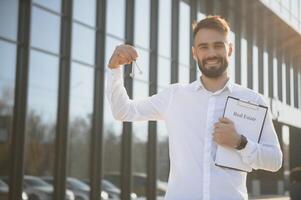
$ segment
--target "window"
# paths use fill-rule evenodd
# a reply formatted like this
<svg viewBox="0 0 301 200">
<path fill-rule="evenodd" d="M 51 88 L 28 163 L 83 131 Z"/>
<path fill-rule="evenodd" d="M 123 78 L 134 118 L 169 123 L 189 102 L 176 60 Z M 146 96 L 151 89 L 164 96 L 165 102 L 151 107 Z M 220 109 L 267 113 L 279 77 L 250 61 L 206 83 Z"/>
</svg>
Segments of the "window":
<svg viewBox="0 0 301 200">
<path fill-rule="evenodd" d="M 73 11 L 74 9 L 73 15 L 74 19 L 75 19 L 86 24 L 90 26 L 95 27 L 96 11 L 96 1 L 94 0 L 88 0 L 84 1 L 80 0 L 74 0 L 73 3 Z"/>
<path fill-rule="evenodd" d="M 40 5 L 48 8 L 49 9 L 59 12 L 61 12 L 61 0 L 50 0 L 52 1 L 46 0 L 33 0 L 33 2 Z"/>
<path fill-rule="evenodd" d="M 73 62 L 71 69 L 70 96 L 69 124 L 68 141 L 68 145 L 67 149 L 68 153 L 67 160 L 67 176 L 75 178 L 82 180 L 89 180 L 90 170 L 90 150 L 92 121 L 93 105 L 93 94 L 94 90 L 93 86 L 94 80 L 94 70 L 92 67 L 86 66 Z"/>
<path fill-rule="evenodd" d="M 94 65 L 95 47 L 95 31 L 86 27 L 83 26 L 77 23 L 73 23 L 73 27 L 72 46 L 72 59 L 86 63 L 90 65 Z"/>
<path fill-rule="evenodd" d="M 17 35 L 18 15 L 18 2 L 20 1 L 14 0 L 1 0 L 0 3 L 0 36 L 13 40 L 15 40 L 17 39 Z"/>
<path fill-rule="evenodd" d="M 29 87 L 28 94 L 28 103 L 26 123 L 25 157 L 25 168 L 24 175 L 53 177 L 54 168 L 56 125 L 57 108 L 58 88 L 58 58 L 50 55 L 33 50 L 31 50 L 30 55 Z"/>
<path fill-rule="evenodd" d="M 147 49 L 149 48 L 150 38 L 149 34 L 150 30 L 150 0 L 138 0 L 140 1 L 135 1 L 135 23 L 134 28 L 135 26 L 134 35 L 134 43 L 140 47 L 146 48 Z"/>
<path fill-rule="evenodd" d="M 171 0 L 161 0 L 163 1 L 159 1 L 159 26 L 158 41 L 159 39 L 158 45 L 158 49 L 159 55 L 170 58 L 171 54 Z"/>
<path fill-rule="evenodd" d="M 16 62 L 15 64 L 16 56 L 16 45 L 0 40 L 0 153 L 1 151 L 0 158 L 0 176 L 2 177 L 6 176 L 7 177 L 9 176 L 11 167 L 10 164 L 11 153 L 10 149 L 12 129 L 14 101 L 15 76 L 15 72 Z"/>
<path fill-rule="evenodd" d="M 34 47 L 40 48 L 44 50 L 47 50 L 54 53 L 59 54 L 60 31 L 60 17 L 49 12 L 33 6 L 32 9 L 31 35 L 30 37 L 31 39 L 31 46 Z"/>
<path fill-rule="evenodd" d="M 115 0 L 113 1 L 107 1 L 107 10 L 106 8 L 107 14 L 106 21 L 107 29 L 107 33 L 111 34 L 121 39 L 124 39 L 125 19 L 125 0 Z"/>
</svg>

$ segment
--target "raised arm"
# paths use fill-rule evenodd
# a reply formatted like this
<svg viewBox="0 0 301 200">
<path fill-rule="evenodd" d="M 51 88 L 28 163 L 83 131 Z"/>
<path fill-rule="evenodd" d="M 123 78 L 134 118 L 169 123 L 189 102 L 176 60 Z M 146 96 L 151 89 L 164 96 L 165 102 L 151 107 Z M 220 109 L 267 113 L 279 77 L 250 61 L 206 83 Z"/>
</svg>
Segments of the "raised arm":
<svg viewBox="0 0 301 200">
<path fill-rule="evenodd" d="M 165 113 L 167 111 L 172 95 L 172 87 L 168 88 L 157 94 L 147 98 L 140 100 L 131 100 L 128 95 L 124 87 L 123 82 L 123 75 L 121 65 L 128 64 L 132 62 L 137 59 L 138 55 L 136 51 L 133 46 L 127 45 L 119 45 L 113 53 L 108 66 L 110 68 L 109 72 L 110 71 L 107 82 L 106 94 L 111 107 L 112 112 L 115 119 L 122 121 L 130 121 L 153 120 L 160 120 L 164 119 Z"/>
</svg>

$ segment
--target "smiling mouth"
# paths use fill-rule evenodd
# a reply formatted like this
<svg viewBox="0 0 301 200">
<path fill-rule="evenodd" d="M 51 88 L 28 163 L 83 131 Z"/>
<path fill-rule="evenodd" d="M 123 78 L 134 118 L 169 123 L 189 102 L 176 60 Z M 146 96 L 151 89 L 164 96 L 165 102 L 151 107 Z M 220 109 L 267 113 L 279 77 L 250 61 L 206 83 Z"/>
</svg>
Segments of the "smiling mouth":
<svg viewBox="0 0 301 200">
<path fill-rule="evenodd" d="M 220 60 L 219 59 L 216 59 L 212 60 L 207 60 L 205 63 L 205 65 L 213 66 L 211 65 L 216 66 L 218 64 L 220 64 Z"/>
</svg>

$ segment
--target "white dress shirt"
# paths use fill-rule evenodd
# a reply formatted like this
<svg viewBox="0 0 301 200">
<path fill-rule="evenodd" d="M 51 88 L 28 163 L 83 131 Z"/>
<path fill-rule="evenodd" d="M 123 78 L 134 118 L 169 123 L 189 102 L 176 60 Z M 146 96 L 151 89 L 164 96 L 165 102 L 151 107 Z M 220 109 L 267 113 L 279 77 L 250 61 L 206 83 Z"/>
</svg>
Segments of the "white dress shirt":
<svg viewBox="0 0 301 200">
<path fill-rule="evenodd" d="M 231 96 L 265 105 L 263 99 L 258 93 L 228 81 L 224 88 L 214 93 L 206 90 L 199 79 L 189 84 L 173 84 L 166 89 L 150 97 L 140 100 L 130 100 L 123 85 L 123 77 L 121 68 L 111 69 L 107 84 L 107 97 L 110 103 L 114 118 L 121 121 L 164 120 L 166 125 L 169 138 L 170 170 L 167 193 L 164 199 L 169 200 L 235 200 L 248 199 L 246 184 L 246 179 L 247 173 L 215 166 L 214 162 L 217 145 L 212 139 L 213 125 L 222 116 L 227 96 Z M 249 165 L 254 169 L 262 169 L 270 171 L 276 171 L 282 166 L 282 154 L 276 133 L 274 129 L 271 117 L 269 112 L 265 121 L 260 143 L 249 140 L 245 148 L 239 151 L 243 161 Z"/>
</svg>

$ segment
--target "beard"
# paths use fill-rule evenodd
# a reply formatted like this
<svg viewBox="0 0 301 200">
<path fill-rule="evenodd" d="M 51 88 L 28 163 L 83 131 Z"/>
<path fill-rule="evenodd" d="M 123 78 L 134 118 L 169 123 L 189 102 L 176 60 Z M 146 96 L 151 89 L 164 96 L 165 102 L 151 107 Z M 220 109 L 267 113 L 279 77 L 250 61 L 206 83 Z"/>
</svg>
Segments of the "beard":
<svg viewBox="0 0 301 200">
<path fill-rule="evenodd" d="M 222 57 L 218 57 L 217 56 L 208 58 L 202 60 L 198 59 L 198 64 L 199 68 L 203 75 L 209 78 L 217 78 L 221 76 L 226 70 L 228 66 L 228 60 Z M 208 68 L 205 67 L 207 61 L 214 60 L 218 59 L 216 60 L 218 60 L 217 66 L 212 66 Z"/>
</svg>

